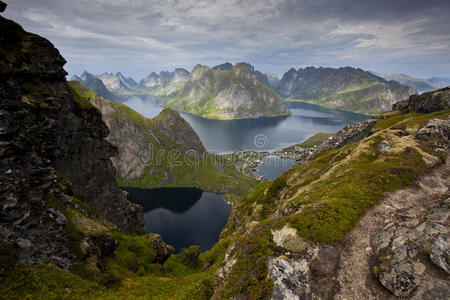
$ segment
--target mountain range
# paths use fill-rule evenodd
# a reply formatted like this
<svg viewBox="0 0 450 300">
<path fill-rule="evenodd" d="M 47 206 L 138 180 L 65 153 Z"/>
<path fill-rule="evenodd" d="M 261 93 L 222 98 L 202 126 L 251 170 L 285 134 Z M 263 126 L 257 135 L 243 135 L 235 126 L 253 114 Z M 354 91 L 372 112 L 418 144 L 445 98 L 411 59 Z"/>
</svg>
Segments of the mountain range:
<svg viewBox="0 0 450 300">
<path fill-rule="evenodd" d="M 297 70 L 292 68 L 285 73 L 280 80 L 274 73 L 263 73 L 247 62 L 237 63 L 248 71 L 251 78 L 262 84 L 288 101 L 302 101 L 333 108 L 368 114 L 375 114 L 387 110 L 397 101 L 405 99 L 417 91 L 421 92 L 428 91 L 450 85 L 450 78 L 439 78 L 419 79 L 404 74 L 394 73 L 374 73 L 351 67 L 334 68 L 312 67 L 301 68 Z M 224 92 L 219 95 L 229 94 L 226 98 L 221 97 L 220 109 L 231 109 L 232 112 L 224 114 L 224 110 L 217 115 L 212 105 L 205 107 L 203 102 L 198 104 L 193 104 L 195 96 L 187 101 L 187 94 L 191 93 L 190 89 L 196 84 L 204 88 L 211 85 L 209 76 L 193 79 L 190 72 L 182 68 L 177 68 L 173 71 L 162 71 L 158 74 L 153 72 L 137 83 L 130 77 L 126 78 L 119 72 L 115 74 L 107 73 L 96 76 L 85 71 L 80 77 L 74 76 L 71 80 L 76 80 L 105 98 L 110 99 L 124 98 L 134 94 L 150 94 L 165 98 L 168 102 L 168 107 L 186 111 L 206 117 L 213 118 L 243 118 L 284 114 L 276 108 L 270 113 L 259 105 L 266 100 L 254 98 L 269 94 L 275 98 L 274 94 L 265 89 L 263 94 L 256 93 L 253 85 L 242 82 L 240 92 Z M 210 68 L 215 74 L 232 72 L 234 66 L 229 61 Z M 247 110 L 264 109 L 261 111 L 239 113 L 241 101 L 255 101 L 255 105 L 248 105 Z M 246 76 L 234 77 L 234 82 L 246 80 Z M 243 94 L 253 98 L 243 100 Z M 181 98 L 186 99 L 187 103 L 182 103 Z M 217 92 L 209 90 L 214 94 Z"/>
<path fill-rule="evenodd" d="M 276 90 L 283 96 L 292 100 L 308 102 L 328 107 L 368 114 L 378 113 L 384 111 L 389 110 L 393 103 L 407 98 L 416 92 L 413 88 L 402 85 L 395 81 L 388 81 L 371 73 L 358 68 L 347 67 L 339 68 L 322 68 L 309 67 L 296 70 L 292 68 L 284 74 Z"/>
<path fill-rule="evenodd" d="M 388 80 L 394 80 L 404 85 L 410 86 L 414 88 L 420 92 L 424 92 L 431 91 L 436 89 L 443 88 L 450 85 L 450 78 L 437 77 L 433 77 L 426 79 L 422 79 L 413 77 L 405 74 L 397 73 L 373 73 Z"/>
</svg>

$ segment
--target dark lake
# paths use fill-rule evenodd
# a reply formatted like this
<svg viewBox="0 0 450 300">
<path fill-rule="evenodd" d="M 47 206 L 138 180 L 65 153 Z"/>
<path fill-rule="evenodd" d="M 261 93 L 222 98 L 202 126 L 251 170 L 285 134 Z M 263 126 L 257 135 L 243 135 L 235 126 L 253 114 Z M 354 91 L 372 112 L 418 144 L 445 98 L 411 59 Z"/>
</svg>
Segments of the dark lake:
<svg viewBox="0 0 450 300">
<path fill-rule="evenodd" d="M 128 192 L 128 199 L 132 202 L 142 206 L 145 220 L 146 231 L 160 234 L 166 243 L 174 247 L 176 253 L 191 245 L 199 245 L 203 251 L 210 249 L 218 240 L 220 232 L 226 225 L 231 209 L 231 205 L 226 202 L 222 194 L 215 194 L 192 188 L 169 188 L 147 189 L 124 187 L 120 188 Z"/>
<path fill-rule="evenodd" d="M 291 116 L 237 120 L 212 120 L 184 113 L 180 113 L 183 117 L 193 128 L 199 136 L 206 149 L 211 152 L 222 153 L 228 153 L 241 150 L 250 149 L 258 151 L 268 151 L 287 147 L 305 140 L 309 137 L 319 132 L 334 133 L 347 125 L 367 119 L 369 116 L 350 112 L 335 110 L 301 102 L 285 102 L 292 112 Z M 134 97 L 123 102 L 148 118 L 155 117 L 161 110 L 162 101 L 155 97 L 143 98 Z"/>
</svg>

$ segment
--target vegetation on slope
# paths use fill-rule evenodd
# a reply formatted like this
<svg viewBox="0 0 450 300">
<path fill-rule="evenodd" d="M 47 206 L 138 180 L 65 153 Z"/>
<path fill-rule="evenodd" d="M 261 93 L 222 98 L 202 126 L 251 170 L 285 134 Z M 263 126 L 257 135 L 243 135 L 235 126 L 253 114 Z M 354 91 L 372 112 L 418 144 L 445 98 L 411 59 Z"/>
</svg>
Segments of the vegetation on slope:
<svg viewBox="0 0 450 300">
<path fill-rule="evenodd" d="M 142 142 L 144 146 L 152 145 L 154 157 L 149 158 L 143 163 L 139 154 L 133 154 L 133 161 L 138 164 L 146 163 L 142 175 L 137 178 L 132 178 L 126 171 L 122 172 L 120 166 L 118 167 L 117 180 L 120 186 L 151 188 L 156 187 L 196 187 L 207 191 L 243 194 L 248 192 L 256 183 L 254 179 L 239 172 L 235 167 L 229 156 L 205 153 L 203 146 L 193 143 L 189 145 L 177 144 L 172 136 L 177 133 L 185 133 L 185 135 L 195 135 L 195 132 L 186 129 L 182 119 L 177 115 L 174 119 L 180 118 L 179 124 L 171 124 L 171 120 L 166 120 L 173 117 L 169 111 L 160 114 L 153 119 L 149 119 L 136 112 L 121 102 L 111 102 L 99 96 L 76 82 L 70 82 L 71 88 L 78 93 L 77 99 L 82 99 L 88 104 L 93 103 L 99 107 L 108 107 L 108 115 L 103 114 L 103 118 L 107 120 L 111 129 L 109 141 L 118 146 L 120 155 L 123 144 L 130 148 L 129 139 L 132 133 L 114 134 L 113 130 L 123 130 L 130 122 L 140 129 Z M 166 132 L 161 124 L 170 124 L 175 128 L 170 127 Z M 185 136 L 186 140 L 192 140 L 194 136 Z M 195 150 L 196 155 L 190 155 L 189 150 Z M 134 172 L 137 168 L 130 168 L 128 172 Z M 134 144 L 140 142 L 131 140 Z"/>
<path fill-rule="evenodd" d="M 325 244 L 344 243 L 346 235 L 368 208 L 384 197 L 385 193 L 410 185 L 416 177 L 427 172 L 434 165 L 444 160 L 445 156 L 430 150 L 425 143 L 416 139 L 414 132 L 432 118 L 449 118 L 450 110 L 436 113 L 397 115 L 393 113 L 380 117 L 374 134 L 361 141 L 336 150 L 325 151 L 316 156 L 311 162 L 291 169 L 275 180 L 261 183 L 247 196 L 239 201 L 224 232 L 232 239 L 236 241 L 229 254 L 229 261 L 235 261 L 218 290 L 220 297 L 236 296 L 245 298 L 257 295 L 252 299 L 267 299 L 271 292 L 270 283 L 267 279 L 267 258 L 276 251 L 270 231 L 288 226 L 295 229 L 300 239 Z M 385 149 L 380 145 L 391 145 Z"/>
<path fill-rule="evenodd" d="M 328 107 L 368 114 L 373 114 L 389 110 L 393 103 L 409 97 L 415 90 L 407 86 L 403 86 L 395 81 L 389 81 L 365 71 L 349 67 L 335 69 L 331 68 L 320 68 L 308 67 L 308 68 L 296 70 L 292 69 L 284 75 L 278 87 L 278 91 L 290 101 L 302 101 Z"/>
</svg>

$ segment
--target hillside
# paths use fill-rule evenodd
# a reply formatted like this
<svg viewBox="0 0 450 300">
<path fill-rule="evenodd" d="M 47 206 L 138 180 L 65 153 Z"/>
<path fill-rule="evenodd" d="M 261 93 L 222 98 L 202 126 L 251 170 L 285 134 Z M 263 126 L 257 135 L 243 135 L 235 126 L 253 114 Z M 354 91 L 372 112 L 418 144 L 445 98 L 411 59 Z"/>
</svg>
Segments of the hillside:
<svg viewBox="0 0 450 300">
<path fill-rule="evenodd" d="M 416 92 L 413 88 L 401 85 L 394 81 L 387 81 L 382 78 L 362 70 L 349 67 L 335 69 L 331 68 L 322 68 L 308 67 L 304 69 L 291 69 L 284 74 L 278 86 L 278 92 L 283 96 L 288 98 L 293 101 L 303 101 L 333 108 L 352 111 L 360 113 L 373 114 L 389 110 L 393 103 L 407 98 Z"/>
<path fill-rule="evenodd" d="M 119 155 L 111 160 L 117 171 L 117 179 L 121 186 L 131 186 L 151 188 L 156 187 L 196 187 L 207 191 L 225 193 L 238 193 L 248 192 L 255 182 L 252 178 L 245 176 L 237 171 L 232 164 L 227 164 L 224 156 L 208 154 L 204 148 L 198 136 L 187 122 L 176 112 L 166 108 L 156 117 L 152 119 L 147 119 L 127 106 L 119 102 L 111 102 L 95 94 L 75 82 L 71 82 L 70 86 L 79 94 L 98 108 L 110 130 L 107 140 L 118 147 Z"/>
<path fill-rule="evenodd" d="M 225 119 L 256 118 L 266 116 L 275 116 L 286 115 L 290 113 L 288 109 L 282 102 L 278 95 L 265 85 L 258 80 L 254 78 L 248 70 L 248 66 L 241 64 L 235 64 L 231 70 L 221 70 L 220 68 L 215 71 L 207 66 L 197 65 L 189 76 L 189 79 L 179 91 L 168 99 L 166 106 L 173 109 L 187 112 L 207 118 Z"/>
</svg>

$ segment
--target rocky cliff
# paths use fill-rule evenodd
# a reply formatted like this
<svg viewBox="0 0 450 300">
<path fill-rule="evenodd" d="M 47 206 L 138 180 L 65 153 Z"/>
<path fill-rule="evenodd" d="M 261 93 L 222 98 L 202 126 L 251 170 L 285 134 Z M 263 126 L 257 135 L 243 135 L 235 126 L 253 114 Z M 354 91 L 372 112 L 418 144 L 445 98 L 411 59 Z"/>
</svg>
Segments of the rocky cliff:
<svg viewBox="0 0 450 300">
<path fill-rule="evenodd" d="M 282 102 L 278 95 L 268 87 L 253 76 L 249 70 L 249 66 L 244 64 L 237 64 L 230 70 L 223 70 L 219 68 L 215 71 L 206 66 L 197 65 L 192 72 L 189 79 L 177 93 L 170 97 L 166 106 L 177 110 L 184 111 L 208 118 L 227 119 L 252 118 L 267 116 L 274 116 L 287 115 L 290 113 L 288 109 Z"/>
<path fill-rule="evenodd" d="M 285 73 L 278 86 L 278 92 L 285 97 L 302 101 L 310 102 L 328 107 L 352 111 L 361 113 L 372 114 L 384 111 L 388 111 L 395 102 L 405 99 L 416 92 L 413 88 L 402 85 L 394 81 L 389 81 L 365 71 L 349 67 L 335 69 L 331 68 L 324 68 L 306 67 L 308 68 L 298 70 L 292 69 Z"/>
<path fill-rule="evenodd" d="M 117 186 L 110 157 L 117 155 L 117 149 L 104 139 L 108 134 L 108 129 L 102 120 L 100 112 L 94 106 L 80 98 L 67 84 L 63 67 L 65 61 L 50 42 L 36 35 L 25 32 L 18 24 L 0 17 L 0 109 L 1 113 L 0 174 L 1 215 L 0 222 L 0 242 L 15 246 L 21 262 L 36 263 L 50 262 L 67 269 L 74 257 L 68 231 L 71 223 L 67 210 L 75 209 L 83 210 L 90 206 L 98 217 L 115 225 L 118 231 L 141 232 L 143 228 L 143 217 L 138 206 L 132 204 L 126 200 L 126 195 Z"/>
<path fill-rule="evenodd" d="M 207 153 L 198 136 L 188 123 L 175 111 L 166 108 L 156 117 L 152 119 L 147 119 L 127 106 L 119 102 L 111 102 L 97 95 L 75 82 L 69 83 L 81 96 L 94 105 L 100 110 L 110 132 L 107 140 L 118 147 L 118 156 L 111 159 L 117 170 L 117 177 L 120 183 L 125 186 L 154 187 L 164 187 L 168 186 L 183 187 L 197 187 L 208 191 L 223 192 L 237 192 L 248 191 L 253 183 L 252 179 L 239 173 L 232 165 L 226 164 L 223 157 Z"/>
</svg>

